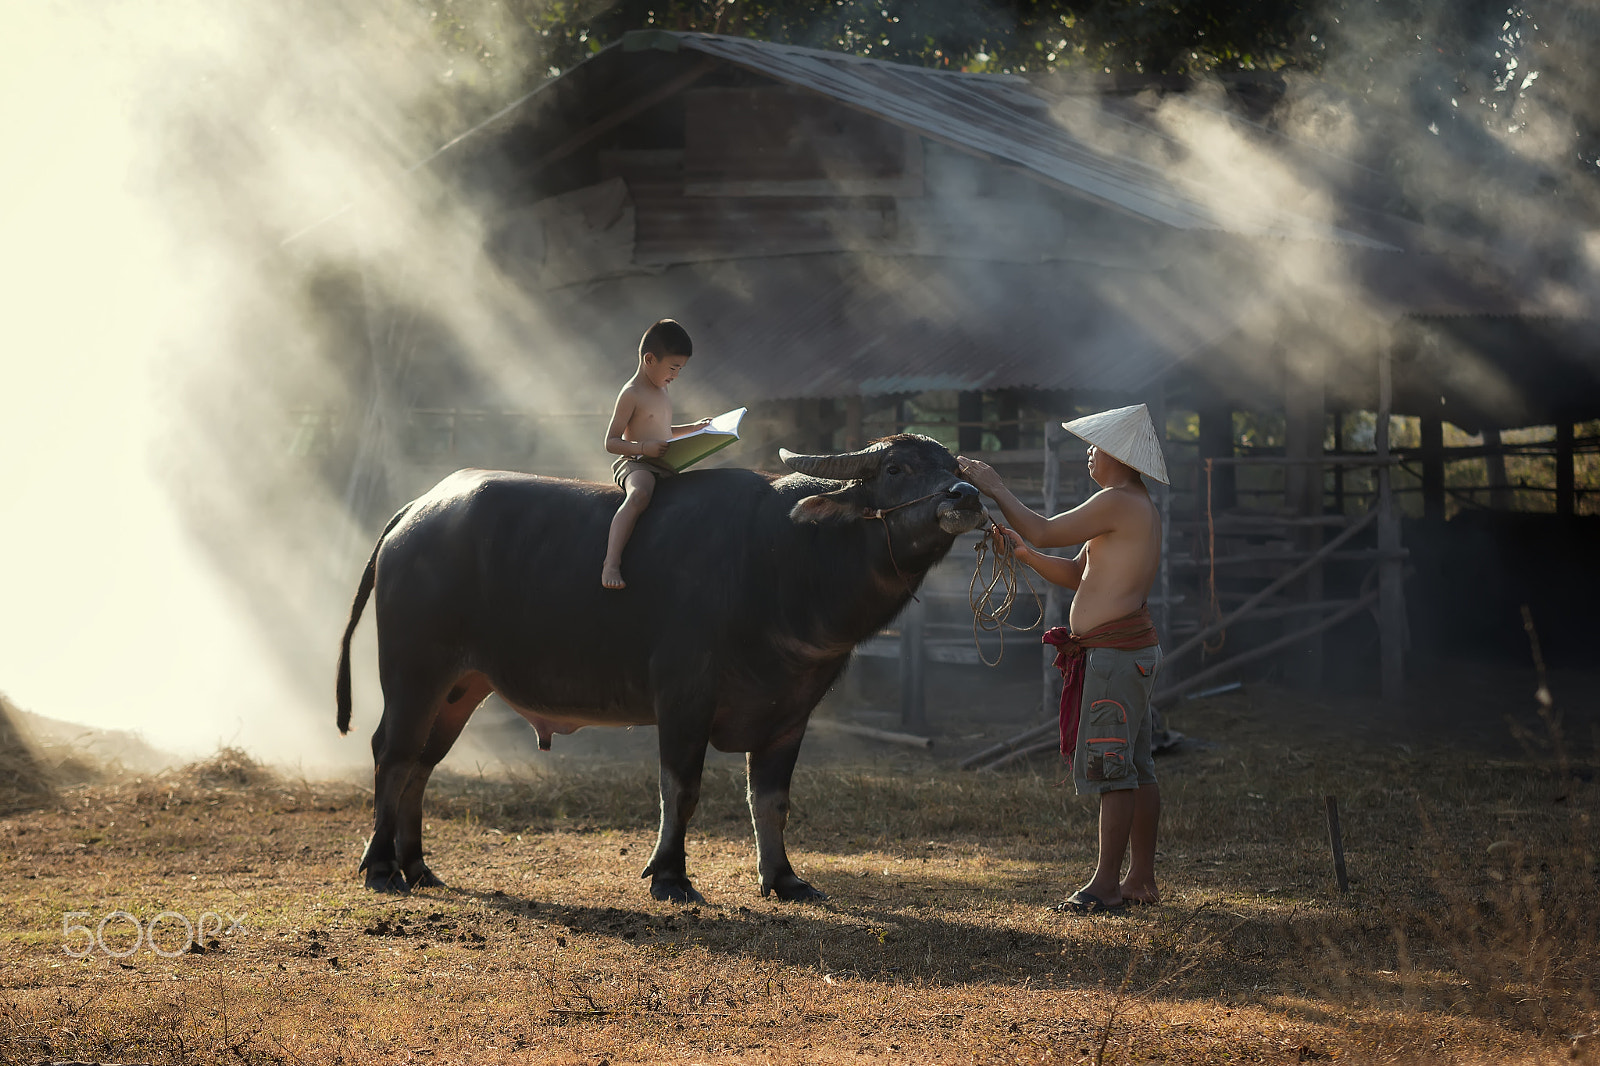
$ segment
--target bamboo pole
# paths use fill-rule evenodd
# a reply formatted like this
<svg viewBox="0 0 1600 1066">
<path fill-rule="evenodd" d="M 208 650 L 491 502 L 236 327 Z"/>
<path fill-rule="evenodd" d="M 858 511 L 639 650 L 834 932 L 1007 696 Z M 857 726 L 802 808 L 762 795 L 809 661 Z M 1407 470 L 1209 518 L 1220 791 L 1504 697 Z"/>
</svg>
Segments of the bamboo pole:
<svg viewBox="0 0 1600 1066">
<path fill-rule="evenodd" d="M 1166 656 L 1166 661 L 1170 663 L 1197 647 L 1216 633 L 1237 621 L 1248 611 L 1287 585 L 1312 567 L 1319 564 L 1376 519 L 1378 513 L 1369 511 L 1340 534 L 1328 542 L 1309 558 L 1259 591 L 1223 618 L 1192 637 Z"/>
<path fill-rule="evenodd" d="M 808 729 L 820 729 L 883 742 L 924 749 L 931 749 L 934 742 L 930 737 L 879 729 L 859 724 L 823 718 L 812 718 L 808 724 Z"/>
<path fill-rule="evenodd" d="M 1043 431 L 1043 515 L 1052 518 L 1059 508 L 1060 484 L 1060 439 L 1055 419 L 1046 419 Z M 1047 709 L 1057 705 L 1060 698 L 1060 676 L 1054 665 L 1055 646 L 1042 644 L 1041 706 Z M 1044 592 L 1040 632 L 1058 624 L 1062 598 L 1059 586 L 1047 581 Z"/>
<path fill-rule="evenodd" d="M 899 670 L 901 725 L 909 731 L 922 732 L 926 730 L 924 623 L 926 619 L 926 602 L 915 596 L 903 610 L 899 619 L 900 645 Z"/>
<path fill-rule="evenodd" d="M 1216 632 L 1240 620 L 1244 615 L 1319 561 L 1318 556 L 1330 555 L 1340 546 L 1377 519 L 1377 512 L 1369 511 L 1302 565 L 1284 575 L 1258 592 L 1218 622 L 1196 634 L 1164 658 L 1168 664 L 1198 646 Z M 962 761 L 959 765 L 962 769 L 978 767 L 988 759 L 1005 754 L 1058 728 L 1058 721 L 1053 715 L 1051 720 L 1029 728 Z M 1168 699 L 1175 690 L 1178 694 L 1191 688 L 1193 680 L 1212 677 L 1225 668 L 1258 658 L 1259 649 L 1254 649 L 1202 672 L 1184 682 L 1178 689 L 1158 694 L 1156 699 Z M 1317 623 L 1313 630 L 1318 633 L 1354 613 L 1356 609 L 1371 603 L 1374 593 L 1337 613 L 1333 620 Z M 1047 686 L 1041 709 L 1046 711 L 1058 705 L 1059 698 L 1054 688 Z M 1289 640 L 1312 635 L 1313 629 L 1290 635 Z M 1051 678 L 1058 676 L 1053 667 L 1053 648 L 1051 652 Z M 1267 648 L 1274 651 L 1281 642 L 1275 642 Z M 981 768 L 990 768 L 997 764 L 989 763 Z"/>
<path fill-rule="evenodd" d="M 1386 339 L 1378 352 L 1379 402 L 1376 423 L 1377 456 L 1382 464 L 1377 467 L 1378 489 L 1378 549 L 1392 555 L 1379 563 L 1380 688 L 1382 699 L 1391 703 L 1399 701 L 1403 693 L 1403 665 L 1404 615 L 1399 524 L 1392 494 L 1390 456 L 1390 424 L 1392 409 L 1392 341 Z"/>
<path fill-rule="evenodd" d="M 1205 681 L 1212 679 L 1227 670 L 1266 656 L 1299 640 L 1319 634 L 1370 606 L 1380 598 L 1380 591 L 1374 590 L 1356 600 L 1348 602 L 1341 610 L 1311 625 L 1273 641 L 1241 653 L 1196 674 L 1169 689 L 1156 693 L 1152 698 L 1152 704 L 1169 702 Z"/>
<path fill-rule="evenodd" d="M 1375 590 L 1356 600 L 1346 602 L 1338 612 L 1270 643 L 1249 650 L 1196 674 L 1182 682 L 1153 696 L 1151 706 L 1172 701 L 1190 690 L 1228 670 L 1266 656 L 1297 641 L 1319 634 L 1367 608 L 1377 601 L 1379 593 Z M 1059 742 L 1053 739 L 1022 747 L 1058 728 L 1058 722 L 1053 720 L 1031 728 L 962 761 L 959 765 L 962 769 L 995 769 L 1025 756 L 1043 751 Z"/>
</svg>

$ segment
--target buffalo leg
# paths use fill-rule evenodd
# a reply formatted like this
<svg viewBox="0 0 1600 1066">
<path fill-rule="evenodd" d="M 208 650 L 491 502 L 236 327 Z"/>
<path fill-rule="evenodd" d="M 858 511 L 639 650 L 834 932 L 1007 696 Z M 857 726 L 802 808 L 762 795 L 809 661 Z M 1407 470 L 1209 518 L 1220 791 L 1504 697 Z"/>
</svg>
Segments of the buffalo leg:
<svg viewBox="0 0 1600 1066">
<path fill-rule="evenodd" d="M 445 887 L 444 882 L 431 871 L 424 861 L 421 836 L 424 792 L 432 770 L 448 753 L 474 711 L 492 689 L 485 679 L 465 683 L 457 683 L 441 702 L 424 748 L 400 795 L 398 803 L 395 838 L 396 861 L 409 888 Z"/>
<path fill-rule="evenodd" d="M 658 721 L 673 721 L 671 728 L 664 725 L 658 729 L 660 752 L 660 827 L 654 853 L 641 875 L 651 877 L 651 896 L 658 900 L 682 903 L 697 903 L 705 901 L 687 877 L 685 841 L 688 823 L 698 806 L 706 749 L 709 742 L 711 707 L 706 707 L 698 713 L 663 716 L 658 712 Z"/>
<path fill-rule="evenodd" d="M 409 779 L 412 766 L 394 758 L 387 743 L 388 724 L 385 720 L 374 733 L 372 744 L 375 762 L 374 779 L 374 828 L 363 855 L 359 869 L 366 872 L 365 887 L 379 892 L 404 894 L 408 890 L 396 859 L 395 830 L 400 795 Z"/>
<path fill-rule="evenodd" d="M 423 701 L 411 696 L 418 686 L 398 687 L 402 694 L 398 699 L 386 699 L 384 714 L 371 740 L 375 762 L 374 785 L 374 833 L 367 846 L 360 868 L 366 872 L 365 887 L 381 892 L 404 893 L 408 890 L 396 853 L 396 840 L 402 800 L 413 775 L 420 769 L 420 757 L 433 728 L 435 699 L 431 693 Z"/>
<path fill-rule="evenodd" d="M 810 901 L 828 898 L 824 894 L 796 875 L 787 857 L 784 836 L 790 805 L 789 797 L 791 781 L 803 733 L 799 733 L 793 739 L 777 743 L 759 752 L 747 754 L 748 796 L 756 842 L 761 895 L 776 892 L 781 901 Z"/>
</svg>

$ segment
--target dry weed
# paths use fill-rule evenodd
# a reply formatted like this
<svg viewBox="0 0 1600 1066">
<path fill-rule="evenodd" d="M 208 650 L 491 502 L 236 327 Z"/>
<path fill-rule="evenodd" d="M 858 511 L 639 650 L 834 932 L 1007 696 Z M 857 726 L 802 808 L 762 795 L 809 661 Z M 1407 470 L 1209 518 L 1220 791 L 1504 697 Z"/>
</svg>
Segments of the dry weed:
<svg viewBox="0 0 1600 1066">
<path fill-rule="evenodd" d="M 649 764 L 596 764 L 509 780 L 441 775 L 426 808 L 431 862 L 453 887 L 398 899 L 365 893 L 354 870 L 371 814 L 362 788 L 282 779 L 230 751 L 189 769 L 65 788 L 47 805 L 0 820 L 0 1061 L 80 1060 L 160 1063 L 521 1062 L 856 1062 L 879 1056 L 922 1062 L 1552 1062 L 1595 1057 L 1596 876 L 1591 812 L 1599 799 L 1591 762 L 1407 751 L 1309 735 L 1282 723 L 1289 696 L 1260 690 L 1186 710 L 1186 728 L 1216 742 L 1164 762 L 1163 905 L 1118 917 L 1067 919 L 1046 908 L 1089 873 L 1094 815 L 1046 761 L 1017 773 L 975 776 L 929 762 L 805 768 L 797 777 L 790 850 L 801 872 L 834 897 L 820 906 L 788 906 L 758 897 L 742 775 L 724 763 L 709 772 L 690 842 L 691 874 L 711 902 L 690 909 L 651 902 L 638 875 L 654 839 L 656 772 Z M 239 931 L 213 931 L 194 952 L 64 955 L 63 914 L 91 926 L 118 909 L 146 925 L 161 911 L 242 917 Z M 1353 888 L 1342 898 L 1333 884 L 1321 803 L 1339 794 Z"/>
</svg>

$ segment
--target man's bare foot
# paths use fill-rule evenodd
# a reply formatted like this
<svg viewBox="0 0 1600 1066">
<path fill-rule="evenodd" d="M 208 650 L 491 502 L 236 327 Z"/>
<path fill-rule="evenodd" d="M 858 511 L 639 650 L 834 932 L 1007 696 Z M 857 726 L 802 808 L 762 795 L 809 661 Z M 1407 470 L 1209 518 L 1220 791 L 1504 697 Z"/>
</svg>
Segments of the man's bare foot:
<svg viewBox="0 0 1600 1066">
<path fill-rule="evenodd" d="M 601 582 L 603 587 L 616 590 L 625 588 L 626 584 L 623 579 L 618 565 L 608 563 L 603 565 Z"/>
<path fill-rule="evenodd" d="M 1160 893 L 1154 884 L 1135 885 L 1131 883 L 1123 883 L 1119 888 L 1119 894 L 1127 902 L 1134 905 L 1153 905 L 1160 902 Z"/>
</svg>

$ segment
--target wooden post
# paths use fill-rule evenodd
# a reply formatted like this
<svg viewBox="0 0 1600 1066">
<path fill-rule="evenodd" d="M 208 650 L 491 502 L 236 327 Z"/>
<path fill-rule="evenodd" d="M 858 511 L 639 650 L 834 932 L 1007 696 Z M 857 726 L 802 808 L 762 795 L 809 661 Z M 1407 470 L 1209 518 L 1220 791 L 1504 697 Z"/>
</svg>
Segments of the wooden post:
<svg viewBox="0 0 1600 1066">
<path fill-rule="evenodd" d="M 1342 515 L 1345 513 L 1345 472 L 1342 464 L 1335 463 L 1332 469 L 1333 485 L 1333 504 L 1335 512 Z M 1333 412 L 1333 445 L 1335 457 L 1343 456 L 1344 452 L 1344 428 L 1345 412 L 1341 410 Z"/>
<path fill-rule="evenodd" d="M 1423 511 L 1425 520 L 1443 522 L 1445 514 L 1444 456 L 1443 449 L 1442 419 L 1439 415 L 1423 415 L 1420 421 L 1420 439 L 1422 458 L 1422 485 Z"/>
<path fill-rule="evenodd" d="M 845 449 L 851 451 L 858 450 L 864 446 L 863 405 L 861 396 L 852 396 L 845 399 Z"/>
<path fill-rule="evenodd" d="M 1019 392 L 1015 389 L 1006 389 L 998 392 L 996 400 L 996 411 L 997 423 L 995 433 L 1001 450 L 1017 450 L 1020 446 L 1020 426 L 1019 422 L 1021 406 Z"/>
<path fill-rule="evenodd" d="M 915 598 L 903 610 L 899 619 L 900 643 L 899 676 L 901 723 L 904 729 L 917 733 L 926 733 L 924 624 L 926 612 L 926 601 Z"/>
<path fill-rule="evenodd" d="M 1232 409 L 1227 401 L 1211 400 L 1198 408 L 1199 424 L 1199 457 L 1206 458 L 1233 457 L 1235 453 Z M 1214 512 L 1219 513 L 1236 507 L 1236 472 L 1232 466 L 1224 464 L 1215 468 L 1212 477 L 1212 504 Z M 1202 513 L 1205 504 L 1203 489 L 1199 494 Z"/>
<path fill-rule="evenodd" d="M 1285 456 L 1293 461 L 1285 465 L 1285 507 L 1299 517 L 1313 517 L 1322 515 L 1323 468 L 1320 464 L 1302 461 L 1321 459 L 1324 449 L 1325 413 L 1325 390 L 1320 352 L 1296 347 L 1285 352 L 1284 380 L 1285 430 Z M 1294 685 L 1313 689 L 1321 685 L 1323 666 L 1323 639 L 1318 633 L 1296 647 L 1289 658 L 1287 674 Z M 1311 569 L 1299 584 L 1298 593 L 1303 602 L 1316 603 L 1323 599 L 1323 568 L 1319 565 Z M 1294 536 L 1298 550 L 1315 552 L 1322 542 L 1322 527 L 1309 524 L 1295 531 Z"/>
<path fill-rule="evenodd" d="M 1576 513 L 1574 446 L 1574 424 L 1569 421 L 1560 421 L 1556 427 L 1556 469 L 1555 473 L 1556 487 L 1556 513 L 1560 516 L 1570 517 Z"/>
<path fill-rule="evenodd" d="M 1324 798 L 1333 859 L 1338 886 L 1341 893 L 1348 893 L 1348 880 L 1344 857 L 1336 797 L 1329 795 Z"/>
<path fill-rule="evenodd" d="M 1053 417 L 1045 419 L 1043 434 L 1043 498 L 1042 513 L 1051 518 L 1059 509 L 1060 477 L 1060 447 L 1064 432 Z M 1051 645 L 1042 645 L 1042 672 L 1041 711 L 1048 715 L 1060 705 L 1061 677 L 1054 665 L 1056 648 Z M 1059 624 L 1062 597 L 1060 587 L 1050 582 L 1043 582 L 1045 587 L 1041 631 Z"/>
<path fill-rule="evenodd" d="M 1489 489 L 1489 509 L 1497 511 L 1508 511 L 1512 509 L 1512 502 L 1502 445 L 1501 430 L 1486 428 L 1482 432 L 1485 451 L 1485 462 L 1487 482 Z"/>
<path fill-rule="evenodd" d="M 957 397 L 957 421 L 962 424 L 957 427 L 958 451 L 962 454 L 975 455 L 982 447 L 983 429 L 982 425 L 968 424 L 983 422 L 983 393 L 975 391 L 961 391 Z"/>
<path fill-rule="evenodd" d="M 1392 495 L 1390 456 L 1390 422 L 1392 411 L 1392 343 L 1386 337 L 1378 352 L 1378 379 L 1379 407 L 1376 420 L 1378 499 L 1378 548 L 1390 554 L 1379 563 L 1380 685 L 1382 698 L 1389 703 L 1398 703 L 1403 695 L 1404 612 L 1399 525 Z"/>
<path fill-rule="evenodd" d="M 1172 605 L 1171 576 L 1169 554 L 1171 531 L 1171 487 L 1152 480 L 1148 486 L 1157 505 L 1161 523 L 1161 552 L 1157 586 L 1159 602 L 1154 615 L 1158 635 L 1164 647 L 1170 647 L 1170 628 Z M 1158 384 L 1150 406 L 1159 444 L 1165 457 L 1167 435 L 1166 388 L 1164 380 Z"/>
</svg>

